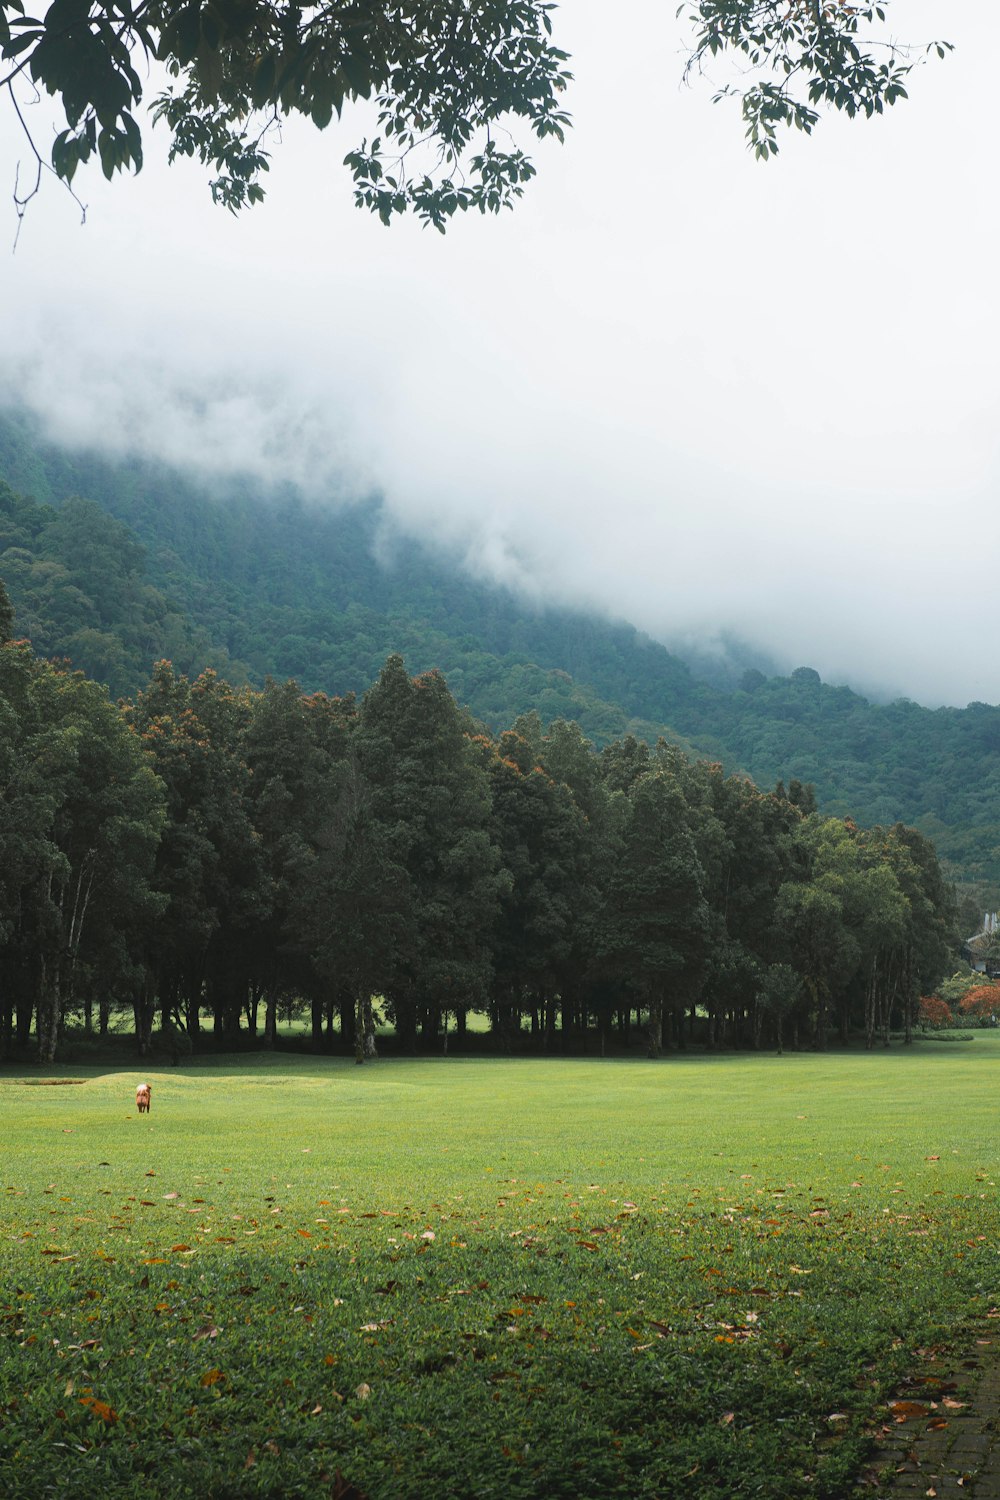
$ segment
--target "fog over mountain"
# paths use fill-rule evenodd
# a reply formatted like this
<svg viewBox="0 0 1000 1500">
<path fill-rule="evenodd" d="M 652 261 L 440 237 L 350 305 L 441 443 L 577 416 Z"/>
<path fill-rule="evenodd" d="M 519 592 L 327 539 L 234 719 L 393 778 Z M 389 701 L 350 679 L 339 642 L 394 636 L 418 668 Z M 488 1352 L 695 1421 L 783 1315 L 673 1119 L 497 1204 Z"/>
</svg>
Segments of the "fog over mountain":
<svg viewBox="0 0 1000 1500">
<path fill-rule="evenodd" d="M 388 231 L 353 210 L 342 155 L 364 131 L 355 117 L 321 135 L 290 126 L 276 151 L 266 204 L 236 221 L 213 207 L 198 170 L 157 162 L 155 130 L 142 176 L 107 187 L 94 171 L 82 180 L 87 223 L 54 181 L 30 207 L 17 249 L 0 274 L 0 398 L 26 402 L 58 439 L 153 454 L 216 475 L 238 470 L 298 486 L 319 504 L 380 492 L 401 531 L 442 541 L 478 576 L 522 588 L 530 598 L 585 604 L 706 652 L 733 635 L 770 654 L 781 668 L 812 664 L 827 678 L 932 704 L 1000 700 L 1000 663 L 992 651 L 991 571 L 998 538 L 997 234 L 1000 218 L 991 182 L 997 126 L 979 61 L 995 55 L 1000 19 L 993 8 L 897 1 L 891 11 L 900 37 L 954 40 L 957 53 L 915 74 L 909 100 L 872 124 L 824 121 L 812 141 L 788 138 L 777 161 L 762 166 L 745 155 L 736 106 L 711 104 L 711 80 L 680 88 L 684 34 L 671 5 L 640 0 L 618 7 L 574 0 L 554 16 L 577 75 L 569 103 L 576 123 L 566 145 L 538 149 L 539 176 L 515 215 L 456 223 L 445 238 L 405 222 Z M 8 120 L 0 128 L 0 179 L 11 187 L 24 148 Z"/>
</svg>

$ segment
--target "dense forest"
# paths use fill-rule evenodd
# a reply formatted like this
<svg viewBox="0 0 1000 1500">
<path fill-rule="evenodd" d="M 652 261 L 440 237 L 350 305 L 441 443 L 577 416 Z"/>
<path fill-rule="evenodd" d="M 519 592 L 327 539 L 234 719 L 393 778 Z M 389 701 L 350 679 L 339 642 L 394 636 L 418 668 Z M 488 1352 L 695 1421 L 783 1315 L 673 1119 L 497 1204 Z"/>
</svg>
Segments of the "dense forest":
<svg viewBox="0 0 1000 1500">
<path fill-rule="evenodd" d="M 457 562 L 420 541 L 389 532 L 377 498 L 334 510 L 235 480 L 210 492 L 160 464 L 65 451 L 44 440 L 25 413 L 0 413 L 0 497 L 0 566 L 23 630 L 41 654 L 68 658 L 119 695 L 136 693 L 156 661 L 164 657 L 189 676 L 211 666 L 237 686 L 294 677 L 305 691 L 363 693 L 391 652 L 401 652 L 412 671 L 442 670 L 455 697 L 493 731 L 527 711 L 575 722 L 598 747 L 630 733 L 654 743 L 660 736 L 767 785 L 795 779 L 814 786 L 821 810 L 872 825 L 911 824 L 933 840 L 948 873 L 983 911 L 1000 898 L 1000 708 L 983 704 L 930 711 L 906 700 L 875 705 L 847 688 L 827 685 L 807 666 L 783 678 L 749 666 L 738 683 L 704 679 L 661 646 L 628 626 L 561 609 L 541 609 L 465 576 Z"/>
<path fill-rule="evenodd" d="M 797 782 L 768 793 L 666 742 L 624 737 L 596 751 L 577 725 L 528 713 L 494 736 L 461 709 L 436 670 L 413 678 L 393 654 L 363 697 L 303 694 L 293 681 L 235 688 L 210 669 L 191 679 L 163 660 L 136 696 L 113 703 L 100 683 L 41 657 L 17 634 L 14 610 L 0 592 L 0 1054 L 36 1045 L 42 1062 L 54 1060 L 68 1024 L 103 1037 L 124 1013 L 144 1054 L 156 1040 L 175 1054 L 201 1045 L 206 1014 L 213 1044 L 231 1048 L 248 1035 L 274 1045 L 279 1005 L 291 998 L 309 1004 L 313 1047 L 353 1046 L 360 1061 L 373 1052 L 378 1004 L 403 1047 L 439 1046 L 450 1025 L 462 1038 L 471 1012 L 487 1016 L 494 1046 L 560 1048 L 627 1043 L 631 1026 L 643 1024 L 648 1052 L 685 1044 L 698 1023 L 710 1045 L 755 1046 L 787 1037 L 823 1048 L 831 1029 L 887 1042 L 893 1025 L 911 1033 L 921 997 L 955 964 L 955 904 L 929 840 L 902 825 L 867 829 L 817 813 L 811 791 Z"/>
</svg>

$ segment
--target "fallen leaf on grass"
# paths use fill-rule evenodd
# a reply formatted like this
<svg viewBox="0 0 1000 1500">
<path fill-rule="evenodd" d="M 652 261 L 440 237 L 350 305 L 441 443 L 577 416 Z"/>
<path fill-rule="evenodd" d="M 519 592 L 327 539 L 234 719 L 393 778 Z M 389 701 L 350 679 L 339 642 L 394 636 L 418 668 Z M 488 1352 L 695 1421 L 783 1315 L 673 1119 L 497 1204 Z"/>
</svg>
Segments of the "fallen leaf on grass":
<svg viewBox="0 0 1000 1500">
<path fill-rule="evenodd" d="M 117 1412 L 107 1404 L 91 1396 L 79 1398 L 80 1403 L 87 1407 L 93 1415 L 109 1425 L 117 1423 L 119 1419 Z"/>
<path fill-rule="evenodd" d="M 200 1385 L 204 1387 L 209 1387 L 217 1384 L 225 1380 L 226 1376 L 220 1369 L 213 1367 L 204 1374 L 200 1379 Z"/>
<path fill-rule="evenodd" d="M 914 1418 L 929 1417 L 930 1409 L 925 1403 L 903 1400 L 889 1402 L 889 1409 L 897 1423 L 902 1423 Z"/>
</svg>

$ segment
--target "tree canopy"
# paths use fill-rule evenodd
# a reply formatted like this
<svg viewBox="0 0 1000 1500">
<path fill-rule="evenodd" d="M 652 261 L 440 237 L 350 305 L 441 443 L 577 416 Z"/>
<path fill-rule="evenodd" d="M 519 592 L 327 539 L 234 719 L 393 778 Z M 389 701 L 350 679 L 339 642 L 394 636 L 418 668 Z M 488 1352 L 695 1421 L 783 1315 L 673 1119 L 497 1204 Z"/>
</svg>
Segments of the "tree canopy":
<svg viewBox="0 0 1000 1500">
<path fill-rule="evenodd" d="M 735 97 L 740 101 L 748 145 L 760 160 L 778 152 L 777 127 L 785 125 L 810 134 L 818 122 L 822 105 L 869 118 L 907 96 L 906 83 L 914 67 L 931 53 L 943 58 L 951 45 L 938 40 L 919 47 L 898 41 L 886 30 L 889 2 L 851 5 L 847 0 L 697 0 L 680 8 L 693 25 L 694 45 L 687 66 L 687 76 L 701 72 L 713 58 L 730 53 L 739 64 L 740 82 L 720 86 L 714 98 Z"/>
<path fill-rule="evenodd" d="M 304 5 L 295 0 L 54 0 L 39 18 L 26 13 L 25 0 L 0 0 L 0 76 L 35 157 L 33 180 L 14 189 L 19 212 L 37 191 L 46 168 L 71 185 L 78 167 L 96 156 L 106 177 L 142 167 L 145 135 L 138 113 L 145 102 L 170 131 L 169 157 L 192 156 L 209 168 L 213 199 L 233 211 L 260 200 L 276 128 L 282 118 L 298 113 L 323 130 L 348 105 L 369 101 L 369 131 L 343 158 L 353 174 L 355 201 L 387 223 L 410 208 L 441 231 L 455 211 L 510 208 L 536 171 L 530 158 L 508 133 L 510 124 L 561 140 L 570 121 L 561 97 L 570 78 L 567 54 L 554 43 L 549 0 L 342 0 Z M 750 147 L 762 159 L 775 154 L 780 123 L 811 133 L 823 105 L 869 117 L 906 96 L 906 79 L 917 61 L 933 48 L 943 57 L 947 42 L 920 49 L 899 44 L 885 31 L 887 3 L 855 6 L 828 0 L 698 0 L 680 7 L 693 26 L 689 76 L 723 53 L 736 55 L 742 82 L 718 90 L 740 98 Z M 25 122 L 33 91 L 58 97 L 67 122 L 46 142 Z"/>
<path fill-rule="evenodd" d="M 527 713 L 495 737 L 461 710 L 436 670 L 412 678 L 394 653 L 362 700 L 302 694 L 294 682 L 236 689 L 210 669 L 191 680 L 162 660 L 136 698 L 114 704 L 99 684 L 35 655 L 26 639 L 0 640 L 0 1056 L 33 1040 L 46 1064 L 81 1020 L 84 1038 L 130 1014 L 140 1055 L 200 1047 L 203 1016 L 213 1018 L 213 1044 L 228 1050 L 256 1034 L 263 1003 L 265 1045 L 276 1045 L 278 1007 L 310 1011 L 313 1050 L 339 1045 L 373 1056 L 376 1007 L 407 1051 L 435 1045 L 452 1018 L 461 1035 L 471 1013 L 485 1014 L 498 1049 L 629 1045 L 630 1024 L 645 1025 L 649 1054 L 699 1038 L 712 1046 L 759 1046 L 771 1037 L 825 1046 L 828 1026 L 887 1042 L 894 1027 L 911 1036 L 921 998 L 957 963 L 954 902 L 928 840 L 901 825 L 868 829 L 814 812 L 808 788 L 767 793 L 662 739 L 652 749 L 629 736 L 597 753 L 576 725 Z"/>
<path fill-rule="evenodd" d="M 505 145 L 504 121 L 525 123 L 537 137 L 561 136 L 568 122 L 560 97 L 567 81 L 566 56 L 551 40 L 550 4 L 535 0 L 348 0 L 304 5 L 288 0 L 55 0 L 39 20 L 25 13 L 24 0 L 3 0 L 0 17 L 0 75 L 24 124 L 16 83 L 59 97 L 67 120 L 51 142 L 51 167 L 68 184 L 79 166 L 96 155 L 106 176 L 143 166 L 143 131 L 137 118 L 148 73 L 155 82 L 151 114 L 171 130 L 170 158 L 194 156 L 211 169 L 212 197 L 233 211 L 262 199 L 261 175 L 269 168 L 268 140 L 281 117 L 300 113 L 322 130 L 349 103 L 372 101 L 374 131 L 347 154 L 358 203 L 388 220 L 410 208 L 438 228 L 459 208 L 497 212 L 518 197 L 536 169 L 518 144 Z M 42 144 L 33 140 L 40 177 Z"/>
</svg>

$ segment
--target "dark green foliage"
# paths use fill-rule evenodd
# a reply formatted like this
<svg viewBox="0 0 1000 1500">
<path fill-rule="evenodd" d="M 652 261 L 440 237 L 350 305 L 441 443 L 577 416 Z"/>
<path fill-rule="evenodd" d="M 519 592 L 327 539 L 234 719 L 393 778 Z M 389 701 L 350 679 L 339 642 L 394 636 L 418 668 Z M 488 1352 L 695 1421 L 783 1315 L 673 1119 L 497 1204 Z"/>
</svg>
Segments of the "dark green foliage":
<svg viewBox="0 0 1000 1500">
<path fill-rule="evenodd" d="M 0 645 L 7 643 L 12 637 L 14 627 L 15 613 L 8 592 L 1 578 L 0 580 Z"/>
<path fill-rule="evenodd" d="M 738 58 L 741 84 L 720 88 L 714 98 L 733 96 L 740 100 L 748 145 L 758 159 L 765 160 L 778 153 L 777 129 L 782 124 L 811 134 L 823 106 L 870 118 L 908 96 L 906 85 L 915 63 L 933 52 L 943 58 L 951 45 L 942 41 L 919 48 L 905 45 L 883 29 L 891 0 L 873 4 L 850 5 L 819 0 L 803 0 L 790 4 L 775 0 L 690 0 L 679 8 L 690 19 L 696 43 L 687 67 L 690 75 L 721 54 L 732 53 Z"/>
<path fill-rule="evenodd" d="M 631 789 L 617 856 L 610 872 L 598 946 L 599 961 L 649 1014 L 649 1055 L 657 1056 L 663 1041 L 662 1029 L 665 1007 L 682 1014 L 686 1003 L 693 1004 L 701 991 L 709 943 L 709 910 L 704 898 L 705 878 L 692 829 L 694 817 L 676 777 L 659 768 L 639 778 Z"/>
<path fill-rule="evenodd" d="M 105 1011 L 111 996 L 136 982 L 143 938 L 165 905 L 153 883 L 153 864 L 164 820 L 164 791 L 141 747 L 102 687 L 77 673 L 67 674 L 32 656 L 26 642 L 0 645 L 0 1027 L 0 1048 L 10 1046 L 16 1021 L 19 1038 L 26 1041 L 33 1014 L 40 1057 L 45 1062 L 54 1058 L 63 1017 L 72 1006 L 81 1005 L 89 1021 L 95 999 Z"/>
<path fill-rule="evenodd" d="M 362 702 L 355 744 L 359 768 L 371 789 L 373 815 L 391 835 L 395 862 L 403 872 L 395 918 L 399 932 L 384 988 L 397 1029 L 408 1045 L 414 1045 L 418 1023 L 430 1037 L 436 1035 L 443 1012 L 484 1005 L 491 973 L 490 942 L 501 896 L 511 881 L 491 836 L 489 782 L 442 676 L 435 671 L 410 680 L 400 657 L 392 655 Z"/>
<path fill-rule="evenodd" d="M 660 740 L 653 751 L 630 737 L 597 756 L 574 725 L 523 715 L 495 742 L 460 711 L 439 672 L 409 677 L 400 656 L 391 656 L 361 704 L 301 693 L 294 682 L 236 690 L 209 670 L 192 681 L 161 661 L 134 702 L 114 706 L 101 686 L 35 657 L 26 641 L 0 645 L 0 978 L 0 1043 L 25 1042 L 33 1023 L 42 1060 L 51 1061 L 68 1018 L 81 1014 L 89 1034 L 95 998 L 104 1035 L 112 1010 L 131 1011 L 140 1055 L 153 1049 L 155 1020 L 172 1059 L 199 1044 L 202 1011 L 212 1014 L 216 1045 L 232 1048 L 244 1031 L 255 1037 L 263 1001 L 265 1045 L 274 1046 L 279 1001 L 310 1001 L 313 1049 L 331 1046 L 338 1011 L 341 1043 L 373 1056 L 374 1000 L 379 997 L 403 1047 L 434 1046 L 451 1017 L 462 1031 L 469 1011 L 488 1013 L 496 1045 L 512 1050 L 527 1018 L 536 1044 L 584 1047 L 595 1023 L 603 1051 L 615 1022 L 627 1040 L 632 1011 L 647 1018 L 649 1051 L 681 1044 L 704 1010 L 710 1044 L 758 1045 L 790 1020 L 796 1036 L 822 1048 L 832 1008 L 845 1040 L 852 1026 L 887 1041 L 891 1024 L 911 1029 L 919 998 L 955 965 L 953 903 L 928 840 L 901 826 L 863 831 L 752 787 Z M 797 980 L 775 979 L 783 961 Z"/>
<path fill-rule="evenodd" d="M 782 777 L 792 804 L 888 827 L 902 821 L 933 839 L 951 877 L 970 884 L 977 909 L 996 906 L 1000 874 L 1000 708 L 981 704 L 930 711 L 906 700 L 874 705 L 847 688 L 824 684 L 806 667 L 783 679 L 754 672 L 737 690 L 702 682 L 665 649 L 629 628 L 566 611 L 533 609 L 506 592 L 472 583 L 452 561 L 413 541 L 396 545 L 383 565 L 374 555 L 381 514 L 376 502 L 334 511 L 237 488 L 214 498 L 160 466 L 68 454 L 41 442 L 26 417 L 0 416 L 0 472 L 45 504 L 0 494 L 0 568 L 17 615 L 17 627 L 45 654 L 65 655 L 111 682 L 114 692 L 135 692 L 162 655 L 188 676 L 211 665 L 236 683 L 294 676 L 306 692 L 363 693 L 390 652 L 403 651 L 412 670 L 441 669 L 455 697 L 496 730 L 534 706 L 543 720 L 572 719 L 596 745 L 623 740 L 618 784 L 625 788 L 646 751 L 629 733 L 653 741 L 661 734 L 770 786 Z M 56 506 L 77 493 L 92 495 L 130 531 L 73 502 L 67 521 L 56 525 Z M 93 534 L 78 558 L 70 542 L 86 521 Z"/>
<path fill-rule="evenodd" d="M 132 530 L 91 501 L 70 497 L 58 508 L 22 499 L 0 479 L 0 556 L 7 597 L 15 607 L 18 628 L 43 656 L 64 657 L 118 694 L 132 692 L 144 681 L 153 661 L 159 657 L 175 659 L 182 670 L 194 670 L 210 664 L 225 668 L 239 680 L 245 669 L 211 644 L 205 631 L 193 628 L 183 613 L 145 579 L 145 552 Z M 0 640 L 13 622 L 0 613 Z"/>
<path fill-rule="evenodd" d="M 456 210 L 496 211 L 512 205 L 536 170 L 522 151 L 497 143 L 497 123 L 512 117 L 526 123 L 537 137 L 562 136 L 569 120 L 558 99 L 568 79 L 564 55 L 550 40 L 549 5 L 537 0 L 479 0 L 456 11 L 452 3 L 381 3 L 304 6 L 271 0 L 208 7 L 167 2 L 138 8 L 55 0 L 39 20 L 25 15 L 21 0 L 6 0 L 0 11 L 0 73 L 7 84 L 21 72 L 37 89 L 59 97 L 69 125 L 51 141 L 51 167 L 69 184 L 79 166 L 97 155 L 105 176 L 143 166 L 143 132 L 137 120 L 150 61 L 161 64 L 173 82 L 154 100 L 153 117 L 171 131 L 170 158 L 191 155 L 213 170 L 212 197 L 233 211 L 263 198 L 260 176 L 270 165 L 265 143 L 279 118 L 297 112 L 322 130 L 351 102 L 374 101 L 377 135 L 348 153 L 358 204 L 378 213 L 383 222 L 411 207 L 439 229 Z M 413 149 L 429 142 L 427 172 L 407 161 Z"/>
</svg>

